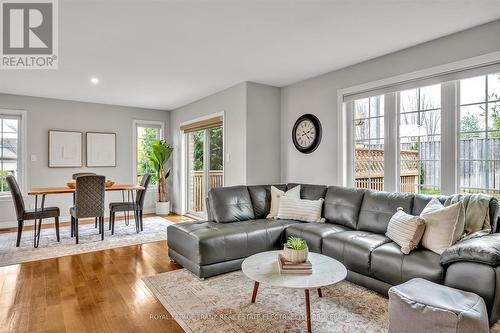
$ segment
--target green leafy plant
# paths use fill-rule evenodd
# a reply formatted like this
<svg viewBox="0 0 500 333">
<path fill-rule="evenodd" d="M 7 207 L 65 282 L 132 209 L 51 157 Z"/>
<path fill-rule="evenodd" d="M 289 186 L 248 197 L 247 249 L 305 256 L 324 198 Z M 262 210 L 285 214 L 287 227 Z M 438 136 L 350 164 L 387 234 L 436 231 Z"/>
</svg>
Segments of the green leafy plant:
<svg viewBox="0 0 500 333">
<path fill-rule="evenodd" d="M 168 201 L 167 194 L 166 182 L 171 170 L 165 171 L 165 165 L 170 158 L 173 151 L 173 148 L 164 140 L 155 140 L 151 145 L 151 150 L 149 154 L 149 158 L 151 165 L 152 170 L 156 173 L 158 180 L 158 202 L 164 202 Z"/>
<path fill-rule="evenodd" d="M 292 236 L 290 236 L 285 244 L 286 247 L 290 249 L 297 250 L 303 250 L 307 248 L 307 244 L 305 240 L 301 238 Z"/>
</svg>

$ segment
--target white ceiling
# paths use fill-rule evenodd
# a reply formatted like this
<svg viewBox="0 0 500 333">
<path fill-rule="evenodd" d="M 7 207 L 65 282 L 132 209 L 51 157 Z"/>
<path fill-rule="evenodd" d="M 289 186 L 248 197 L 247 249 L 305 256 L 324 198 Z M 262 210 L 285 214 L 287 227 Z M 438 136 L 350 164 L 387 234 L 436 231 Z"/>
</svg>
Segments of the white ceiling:
<svg viewBox="0 0 500 333">
<path fill-rule="evenodd" d="M 59 69 L 46 71 L 34 70 L 0 70 L 0 92 L 83 101 L 170 110 L 243 81 L 251 81 L 278 86 L 282 86 L 430 40 L 500 18 L 500 0 L 334 0 L 330 1 L 306 0 L 288 0 L 246 1 L 242 0 L 182 1 L 126 1 L 122 0 L 82 1 L 59 0 L 60 35 Z M 95 75 L 101 80 L 98 85 L 91 84 L 89 79 Z"/>
</svg>

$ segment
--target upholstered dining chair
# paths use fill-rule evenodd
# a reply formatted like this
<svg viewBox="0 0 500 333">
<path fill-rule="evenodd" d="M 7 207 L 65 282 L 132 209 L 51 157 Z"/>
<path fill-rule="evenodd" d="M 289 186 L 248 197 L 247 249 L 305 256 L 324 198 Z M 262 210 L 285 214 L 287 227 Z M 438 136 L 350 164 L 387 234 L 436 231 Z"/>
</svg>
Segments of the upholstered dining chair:
<svg viewBox="0 0 500 333">
<path fill-rule="evenodd" d="M 81 176 L 96 175 L 96 173 L 92 172 L 82 172 L 80 173 L 75 173 L 72 175 L 72 179 L 75 180 L 76 180 L 76 178 Z"/>
<path fill-rule="evenodd" d="M 54 218 L 55 222 L 56 236 L 58 242 L 60 241 L 59 226 L 59 221 L 60 211 L 58 207 L 46 207 L 42 210 L 34 210 L 36 209 L 26 210 L 25 205 L 23 197 L 16 180 L 14 176 L 8 175 L 6 180 L 11 192 L 15 206 L 18 223 L 18 231 L 17 236 L 16 247 L 19 247 L 21 239 L 24 222 L 25 220 L 29 220 Z M 40 220 L 38 234 L 40 233 L 41 222 Z M 36 235 L 36 229 L 35 232 Z"/>
<path fill-rule="evenodd" d="M 109 204 L 110 212 L 109 228 L 111 229 L 111 234 L 114 235 L 114 230 L 115 218 L 116 212 L 126 212 L 130 211 L 134 212 L 135 219 L 136 225 L 136 231 L 138 232 L 143 230 L 143 211 L 145 196 L 150 182 L 151 176 L 148 172 L 142 177 L 140 185 L 145 188 L 142 190 L 138 190 L 136 196 L 135 201 L 131 202 L 117 202 Z"/>
<path fill-rule="evenodd" d="M 76 244 L 79 244 L 78 222 L 80 218 L 97 218 L 99 223 L 99 232 L 101 235 L 101 240 L 104 240 L 104 212 L 105 190 L 105 177 L 98 175 L 77 176 L 76 180 L 75 201 L 74 206 L 70 208 L 71 222 L 71 235 L 76 238 Z"/>
<path fill-rule="evenodd" d="M 76 180 L 76 178 L 81 176 L 96 175 L 96 173 L 92 172 L 81 172 L 79 173 L 75 173 L 72 175 L 72 179 L 75 180 Z M 98 218 L 95 218 L 95 228 L 99 227 L 98 226 Z"/>
</svg>

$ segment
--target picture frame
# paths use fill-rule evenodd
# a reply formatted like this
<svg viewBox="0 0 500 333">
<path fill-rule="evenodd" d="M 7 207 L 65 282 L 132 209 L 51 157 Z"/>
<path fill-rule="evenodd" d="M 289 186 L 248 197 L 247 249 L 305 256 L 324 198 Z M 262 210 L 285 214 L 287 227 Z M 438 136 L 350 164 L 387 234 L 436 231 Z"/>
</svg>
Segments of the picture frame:
<svg viewBox="0 0 500 333">
<path fill-rule="evenodd" d="M 49 130 L 48 135 L 48 163 L 49 168 L 81 168 L 83 165 L 83 156 L 82 149 L 83 133 L 78 131 L 56 130 Z"/>
<path fill-rule="evenodd" d="M 86 132 L 86 167 L 116 167 L 116 133 L 106 132 Z"/>
</svg>

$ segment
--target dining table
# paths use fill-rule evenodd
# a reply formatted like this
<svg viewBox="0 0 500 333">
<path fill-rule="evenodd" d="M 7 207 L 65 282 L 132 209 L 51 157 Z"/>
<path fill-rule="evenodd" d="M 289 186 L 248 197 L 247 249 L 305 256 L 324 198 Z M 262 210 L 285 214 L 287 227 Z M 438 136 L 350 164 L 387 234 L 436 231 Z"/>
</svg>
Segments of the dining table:
<svg viewBox="0 0 500 333">
<path fill-rule="evenodd" d="M 36 197 L 34 206 L 35 212 L 44 211 L 45 201 L 47 195 L 56 195 L 73 194 L 73 203 L 75 198 L 76 188 L 67 186 L 55 186 L 53 187 L 46 187 L 34 188 L 29 191 L 27 195 Z M 145 190 L 144 186 L 133 184 L 112 184 L 114 185 L 104 187 L 106 192 L 111 192 L 122 191 L 122 199 L 125 203 L 125 192 L 127 192 L 127 200 L 131 200 L 135 207 L 136 202 L 135 199 L 135 192 L 141 190 Z M 34 227 L 34 247 L 38 247 L 40 238 L 42 219 L 36 220 L 35 218 Z M 126 220 L 128 223 L 129 217 L 128 212 L 125 212 L 126 216 Z M 39 210 L 38 206 L 39 197 L 41 197 Z"/>
</svg>

